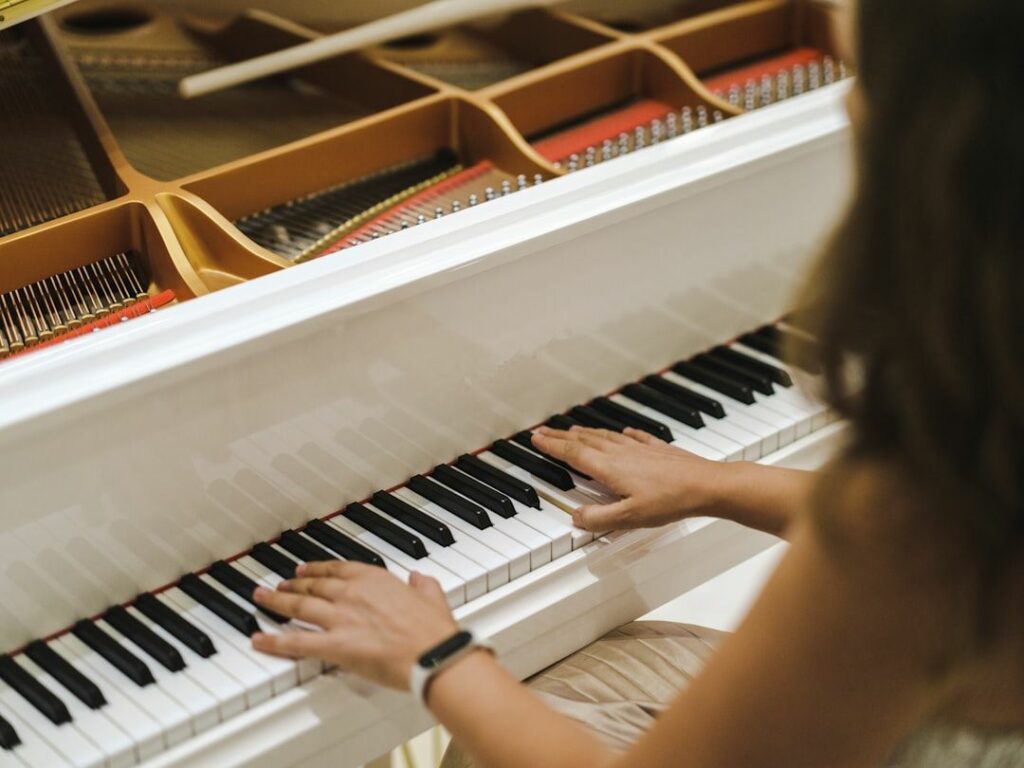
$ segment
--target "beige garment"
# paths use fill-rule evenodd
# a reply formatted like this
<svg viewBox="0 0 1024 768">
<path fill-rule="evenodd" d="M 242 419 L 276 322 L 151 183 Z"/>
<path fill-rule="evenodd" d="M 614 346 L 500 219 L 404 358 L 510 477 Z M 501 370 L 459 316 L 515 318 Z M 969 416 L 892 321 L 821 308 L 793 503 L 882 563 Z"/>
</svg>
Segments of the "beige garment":
<svg viewBox="0 0 1024 768">
<path fill-rule="evenodd" d="M 725 634 L 714 630 L 667 622 L 634 622 L 618 629 L 540 673 L 528 682 L 531 690 L 555 709 L 593 730 L 613 748 L 624 752 L 652 724 L 658 713 L 666 708 L 699 672 Z M 440 768 L 473 768 L 473 761 L 454 743 L 445 754 Z"/>
<path fill-rule="evenodd" d="M 531 689 L 552 707 L 587 726 L 614 749 L 627 750 L 699 672 L 726 634 L 715 630 L 666 622 L 636 622 L 618 629 L 540 673 L 528 682 Z M 887 768 L 1024 768 L 1024 733 L 1016 731 L 988 735 L 971 729 L 927 724 L 915 732 L 886 764 Z M 441 768 L 474 768 L 474 762 L 454 743 L 444 755 Z"/>
</svg>

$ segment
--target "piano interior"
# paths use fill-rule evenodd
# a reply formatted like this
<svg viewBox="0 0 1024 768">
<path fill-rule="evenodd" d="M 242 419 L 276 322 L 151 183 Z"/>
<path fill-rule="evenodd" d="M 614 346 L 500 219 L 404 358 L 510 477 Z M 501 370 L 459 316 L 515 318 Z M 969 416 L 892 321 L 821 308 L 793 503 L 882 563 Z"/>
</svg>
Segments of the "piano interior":
<svg viewBox="0 0 1024 768">
<path fill-rule="evenodd" d="M 196 14 L 167 5 L 134 9 L 100 0 L 85 0 L 0 34 L 0 91 L 5 107 L 0 122 L 7 159 L 0 174 L 0 357 L 55 339 L 111 313 L 121 321 L 163 305 L 185 302 L 238 283 L 344 250 L 691 132 L 779 100 L 828 85 L 847 76 L 829 31 L 830 5 L 816 0 L 689 3 L 644 17 L 537 10 L 403 39 L 257 83 L 188 101 L 177 96 L 176 83 L 185 75 L 315 38 L 323 32 L 265 12 L 250 11 L 234 17 Z M 122 262 L 115 286 L 94 272 Z M 139 300 L 135 312 L 117 314 Z"/>
</svg>

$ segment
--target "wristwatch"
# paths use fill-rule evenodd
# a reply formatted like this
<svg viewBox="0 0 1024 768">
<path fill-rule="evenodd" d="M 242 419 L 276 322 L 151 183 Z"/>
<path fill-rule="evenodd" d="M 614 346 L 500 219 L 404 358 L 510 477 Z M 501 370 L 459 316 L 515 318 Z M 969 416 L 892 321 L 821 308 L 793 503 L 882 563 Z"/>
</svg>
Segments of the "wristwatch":
<svg viewBox="0 0 1024 768">
<path fill-rule="evenodd" d="M 430 683 L 442 671 L 475 650 L 482 649 L 493 653 L 493 647 L 485 640 L 475 637 L 473 633 L 467 630 L 461 630 L 422 654 L 412 666 L 409 685 L 411 693 L 426 706 L 426 699 Z"/>
</svg>

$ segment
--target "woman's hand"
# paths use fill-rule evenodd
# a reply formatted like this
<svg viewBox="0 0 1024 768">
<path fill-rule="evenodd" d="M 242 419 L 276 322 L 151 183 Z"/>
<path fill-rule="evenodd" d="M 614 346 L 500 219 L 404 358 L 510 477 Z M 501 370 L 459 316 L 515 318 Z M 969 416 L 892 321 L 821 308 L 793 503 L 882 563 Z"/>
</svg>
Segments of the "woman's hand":
<svg viewBox="0 0 1024 768">
<path fill-rule="evenodd" d="M 253 635 L 253 648 L 270 654 L 291 657 L 317 657 L 383 685 L 402 690 L 408 689 L 410 668 L 422 654 L 459 631 L 438 582 L 432 578 L 413 572 L 408 585 L 381 568 L 360 563 L 336 561 L 298 565 L 295 579 L 280 583 L 277 590 L 257 589 L 254 597 L 258 604 L 278 613 L 323 628 L 322 632 L 286 632 L 275 635 Z"/>
<path fill-rule="evenodd" d="M 542 427 L 533 434 L 533 443 L 537 449 L 586 473 L 621 497 L 620 501 L 607 505 L 592 505 L 579 508 L 573 514 L 574 525 L 592 531 L 655 527 L 689 517 L 708 513 L 713 505 L 727 465 L 705 459 L 670 445 L 640 430 L 628 429 L 623 433 L 578 427 L 563 431 Z"/>
</svg>

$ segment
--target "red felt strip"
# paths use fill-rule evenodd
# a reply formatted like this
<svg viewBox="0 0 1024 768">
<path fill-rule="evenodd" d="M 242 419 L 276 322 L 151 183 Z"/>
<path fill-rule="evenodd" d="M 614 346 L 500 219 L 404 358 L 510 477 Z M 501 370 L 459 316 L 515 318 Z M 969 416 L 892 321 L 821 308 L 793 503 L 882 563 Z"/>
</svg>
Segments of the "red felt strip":
<svg viewBox="0 0 1024 768">
<path fill-rule="evenodd" d="M 789 71 L 796 66 L 805 66 L 815 61 L 821 61 L 825 55 L 819 50 L 811 48 L 797 48 L 785 54 L 763 59 L 753 64 L 726 71 L 704 81 L 704 85 L 712 92 L 726 92 L 734 85 L 743 86 L 751 80 L 758 82 L 766 75 L 774 77 L 777 73 L 783 70 Z"/>
<path fill-rule="evenodd" d="M 657 119 L 662 119 L 675 110 L 669 105 L 653 100 L 643 100 L 623 109 L 535 142 L 533 146 L 542 156 L 551 161 L 557 161 L 575 154 L 581 154 L 589 147 L 599 147 L 605 140 L 613 139 L 623 132 L 629 133 L 639 126 L 645 126 Z"/>
</svg>

